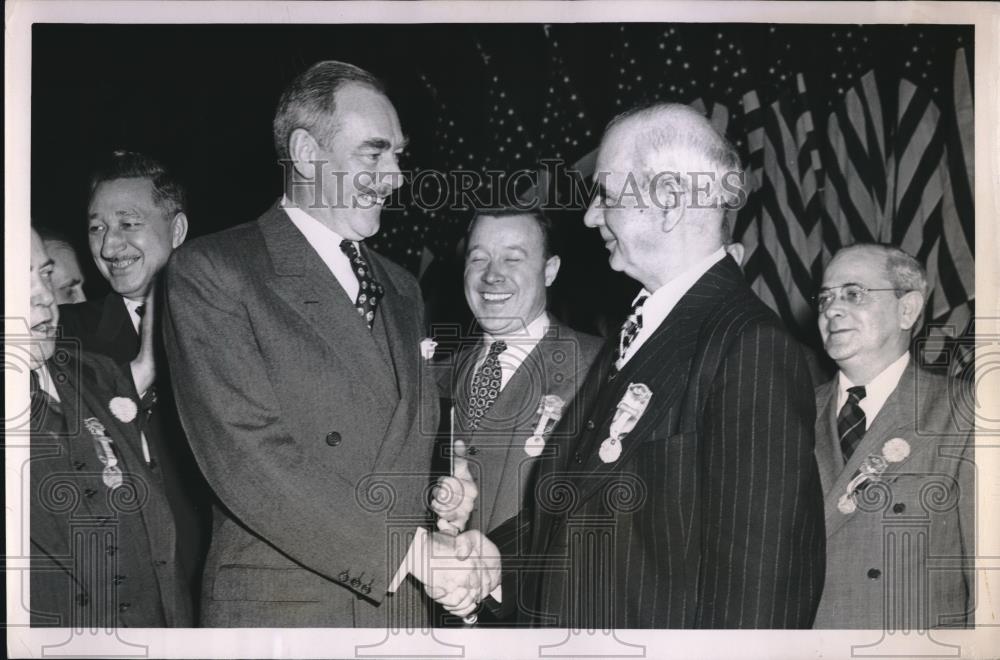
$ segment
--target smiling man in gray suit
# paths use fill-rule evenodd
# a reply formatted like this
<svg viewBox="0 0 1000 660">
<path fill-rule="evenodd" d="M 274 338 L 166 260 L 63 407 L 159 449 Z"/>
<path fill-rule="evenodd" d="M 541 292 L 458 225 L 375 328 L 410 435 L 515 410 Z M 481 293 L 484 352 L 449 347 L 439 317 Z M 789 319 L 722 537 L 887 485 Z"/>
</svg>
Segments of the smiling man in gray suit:
<svg viewBox="0 0 1000 660">
<path fill-rule="evenodd" d="M 859 244 L 839 251 L 827 267 L 817 299 L 819 327 L 826 351 L 841 369 L 835 378 L 817 389 L 816 454 L 826 502 L 827 564 L 825 587 L 815 624 L 816 628 L 866 628 L 908 630 L 942 626 L 971 626 L 974 607 L 974 489 L 973 438 L 971 428 L 961 429 L 954 406 L 968 397 L 961 382 L 916 367 L 908 349 L 925 303 L 928 282 L 923 268 L 913 257 L 890 245 Z"/>
<path fill-rule="evenodd" d="M 383 200 L 403 183 L 397 157 L 406 143 L 394 108 L 377 78 L 353 65 L 329 61 L 316 64 L 295 79 L 281 96 L 274 122 L 275 147 L 286 169 L 286 196 L 255 221 L 192 242 L 172 258 L 167 273 L 165 332 L 180 413 L 197 459 L 221 503 L 203 580 L 203 624 L 224 627 L 419 627 L 428 623 L 425 597 L 406 576 L 410 573 L 457 615 L 467 613 L 497 579 L 496 571 L 480 571 L 475 559 L 456 560 L 457 544 L 466 556 L 478 532 L 455 537 L 425 531 L 427 482 L 434 438 L 420 429 L 436 427 L 439 402 L 420 351 L 424 325 L 419 285 L 411 275 L 362 243 L 378 231 Z"/>
<path fill-rule="evenodd" d="M 575 331 L 551 317 L 546 310 L 548 289 L 557 277 L 561 262 L 553 247 L 551 222 L 540 210 L 511 208 L 479 211 L 468 227 L 465 266 L 465 298 L 484 334 L 469 341 L 456 356 L 451 387 L 454 415 L 453 438 L 464 445 L 467 465 L 478 493 L 468 526 L 488 532 L 517 514 L 528 491 L 532 468 L 567 403 L 573 399 L 601 345 L 600 338 Z M 447 506 L 443 500 L 435 500 L 432 507 L 459 530 L 465 525 L 468 508 Z"/>
</svg>

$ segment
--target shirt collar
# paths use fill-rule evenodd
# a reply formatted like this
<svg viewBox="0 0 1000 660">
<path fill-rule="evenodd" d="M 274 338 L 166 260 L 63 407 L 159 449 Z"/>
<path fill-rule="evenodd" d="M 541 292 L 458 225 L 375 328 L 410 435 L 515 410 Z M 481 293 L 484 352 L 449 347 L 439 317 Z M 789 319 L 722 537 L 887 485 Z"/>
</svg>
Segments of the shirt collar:
<svg viewBox="0 0 1000 660">
<path fill-rule="evenodd" d="M 524 346 L 529 343 L 533 345 L 537 343 L 544 335 L 550 325 L 550 321 L 546 311 L 544 311 L 524 328 L 524 332 L 517 332 L 501 335 L 492 335 L 484 331 L 484 342 L 488 345 L 496 341 L 502 340 L 510 344 L 516 344 L 519 346 Z"/>
<path fill-rule="evenodd" d="M 684 295 L 709 269 L 726 256 L 725 248 L 720 248 L 689 267 L 679 275 L 651 293 L 647 289 L 643 288 L 633 301 L 633 305 L 643 295 L 649 296 L 642 308 L 643 321 L 643 331 L 656 329 Z"/>
<path fill-rule="evenodd" d="M 295 206 L 287 197 L 283 195 L 280 205 L 286 214 L 305 236 L 308 242 L 316 248 L 317 243 L 326 244 L 335 244 L 339 248 L 340 244 L 345 238 L 331 229 L 299 207 Z M 352 241 L 356 246 L 358 242 Z"/>
<path fill-rule="evenodd" d="M 865 385 L 865 398 L 861 400 L 860 404 L 866 415 L 869 428 L 871 423 L 889 397 L 896 388 L 909 362 L 909 352 L 906 351 L 898 358 L 870 381 Z M 838 374 L 838 410 L 842 408 L 848 397 L 847 389 L 856 385 L 841 370 Z"/>
<path fill-rule="evenodd" d="M 50 371 L 46 362 L 34 370 L 37 375 L 40 389 L 45 392 L 57 402 L 61 402 L 58 392 L 56 388 Z"/>
</svg>

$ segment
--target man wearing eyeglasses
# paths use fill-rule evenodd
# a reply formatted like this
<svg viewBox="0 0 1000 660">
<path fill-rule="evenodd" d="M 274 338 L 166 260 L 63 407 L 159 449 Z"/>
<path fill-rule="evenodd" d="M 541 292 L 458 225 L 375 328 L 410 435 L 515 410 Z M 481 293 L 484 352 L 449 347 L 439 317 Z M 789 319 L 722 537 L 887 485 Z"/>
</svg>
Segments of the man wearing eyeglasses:
<svg viewBox="0 0 1000 660">
<path fill-rule="evenodd" d="M 818 322 L 825 349 L 840 369 L 833 380 L 817 388 L 816 456 L 825 498 L 827 565 L 824 590 L 814 628 L 909 630 L 944 626 L 971 627 L 974 604 L 973 543 L 974 535 L 973 440 L 971 429 L 963 429 L 955 406 L 965 400 L 960 382 L 918 368 L 908 350 L 922 313 L 928 287 L 925 270 L 914 258 L 894 246 L 861 243 L 838 252 L 827 267 L 817 299 Z"/>
</svg>

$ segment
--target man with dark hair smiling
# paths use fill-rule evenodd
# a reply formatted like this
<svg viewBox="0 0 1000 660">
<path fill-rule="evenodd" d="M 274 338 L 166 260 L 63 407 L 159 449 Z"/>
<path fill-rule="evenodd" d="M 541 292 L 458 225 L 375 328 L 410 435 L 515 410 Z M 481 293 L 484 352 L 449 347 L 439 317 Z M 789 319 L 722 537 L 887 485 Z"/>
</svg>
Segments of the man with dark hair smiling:
<svg viewBox="0 0 1000 660">
<path fill-rule="evenodd" d="M 211 509 L 210 496 L 195 465 L 176 414 L 158 330 L 157 313 L 159 275 L 173 250 L 184 242 L 188 229 L 185 194 L 180 184 L 160 162 L 142 153 L 118 150 L 100 162 L 92 176 L 87 222 L 90 251 L 98 270 L 113 290 L 106 297 L 60 307 L 61 326 L 65 337 L 79 340 L 84 349 L 109 356 L 130 373 L 141 406 L 138 422 L 146 440 L 163 451 L 153 468 L 162 472 L 176 520 L 178 553 L 190 584 L 197 590 L 205 550 Z"/>
<path fill-rule="evenodd" d="M 403 183 L 397 159 L 406 142 L 395 109 L 377 79 L 362 69 L 342 62 L 324 61 L 315 64 L 291 81 L 279 101 L 273 124 L 275 147 L 285 171 L 285 196 L 256 220 L 192 242 L 176 253 L 167 269 L 165 333 L 179 408 L 196 456 L 221 503 L 206 567 L 203 592 L 203 624 L 224 627 L 374 627 L 417 628 L 428 623 L 427 601 L 410 574 L 455 614 L 465 615 L 499 578 L 496 566 L 483 564 L 476 549 L 490 541 L 474 530 L 456 537 L 425 530 L 425 494 L 438 415 L 437 393 L 421 351 L 424 328 L 421 296 L 414 276 L 364 245 L 379 229 L 384 200 Z"/>
</svg>

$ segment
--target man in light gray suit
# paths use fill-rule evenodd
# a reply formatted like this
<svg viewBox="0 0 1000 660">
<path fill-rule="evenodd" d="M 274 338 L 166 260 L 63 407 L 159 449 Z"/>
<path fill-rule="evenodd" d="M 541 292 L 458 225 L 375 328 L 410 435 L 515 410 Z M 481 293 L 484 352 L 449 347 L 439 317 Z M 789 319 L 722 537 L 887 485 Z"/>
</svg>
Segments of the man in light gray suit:
<svg viewBox="0 0 1000 660">
<path fill-rule="evenodd" d="M 866 628 L 908 630 L 944 626 L 971 626 L 974 607 L 974 473 L 972 428 L 962 429 L 953 407 L 963 399 L 963 383 L 918 368 L 908 349 L 926 300 L 927 282 L 924 269 L 913 257 L 892 246 L 861 243 L 838 252 L 827 267 L 817 299 L 819 326 L 826 351 L 841 369 L 834 379 L 816 389 L 816 456 L 825 497 L 827 566 L 824 589 L 814 628 Z"/>
<path fill-rule="evenodd" d="M 464 274 L 465 298 L 484 334 L 469 341 L 457 354 L 449 385 L 454 411 L 453 439 L 467 452 L 466 466 L 474 483 L 466 492 L 479 496 L 467 499 L 466 506 L 448 507 L 448 498 L 435 499 L 432 508 L 455 529 L 462 529 L 471 511 L 470 528 L 489 532 L 518 513 L 526 496 L 535 459 L 540 455 L 566 404 L 572 400 L 601 346 L 600 338 L 573 330 L 547 314 L 547 291 L 557 277 L 561 262 L 552 245 L 552 230 L 550 220 L 538 210 L 510 208 L 477 212 L 469 226 Z M 495 373 L 492 389 L 487 375 Z"/>
<path fill-rule="evenodd" d="M 167 270 L 165 333 L 179 411 L 195 455 L 223 507 L 217 516 L 203 582 L 203 625 L 227 627 L 420 627 L 428 623 L 425 597 L 407 577 L 410 573 L 455 614 L 464 615 L 499 581 L 498 571 L 485 568 L 476 555 L 462 561 L 482 537 L 476 531 L 457 537 L 425 531 L 425 490 L 434 438 L 420 430 L 436 426 L 438 404 L 421 351 L 424 323 L 419 288 L 414 277 L 362 243 L 379 230 L 382 203 L 403 182 L 397 160 L 405 142 L 395 110 L 378 79 L 353 65 L 330 61 L 317 63 L 295 79 L 282 95 L 274 121 L 275 146 L 286 169 L 286 196 L 255 221 L 192 242 L 173 256 Z"/>
</svg>

